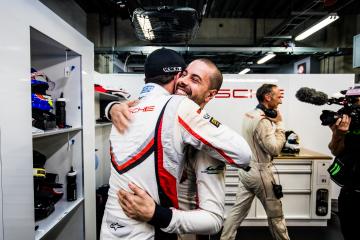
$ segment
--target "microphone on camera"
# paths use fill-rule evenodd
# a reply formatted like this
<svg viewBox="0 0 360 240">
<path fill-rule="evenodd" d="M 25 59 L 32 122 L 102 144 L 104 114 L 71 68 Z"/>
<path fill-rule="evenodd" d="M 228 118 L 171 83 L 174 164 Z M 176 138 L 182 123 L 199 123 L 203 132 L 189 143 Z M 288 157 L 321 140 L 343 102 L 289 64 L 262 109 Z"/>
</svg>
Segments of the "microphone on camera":
<svg viewBox="0 0 360 240">
<path fill-rule="evenodd" d="M 306 87 L 302 87 L 297 91 L 295 96 L 299 101 L 316 105 L 320 106 L 325 104 L 328 103 L 329 100 L 328 95 L 320 91 L 316 91 L 315 89 Z"/>
</svg>

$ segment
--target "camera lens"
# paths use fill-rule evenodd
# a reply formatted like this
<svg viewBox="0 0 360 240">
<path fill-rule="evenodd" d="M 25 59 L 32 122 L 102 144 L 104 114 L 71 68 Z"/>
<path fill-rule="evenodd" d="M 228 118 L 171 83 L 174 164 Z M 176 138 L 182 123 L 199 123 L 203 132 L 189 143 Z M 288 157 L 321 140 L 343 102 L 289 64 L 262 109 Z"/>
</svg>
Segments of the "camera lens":
<svg viewBox="0 0 360 240">
<path fill-rule="evenodd" d="M 328 110 L 323 110 L 321 115 L 320 116 L 321 124 L 326 126 L 334 124 L 339 117 L 340 117 L 336 112 Z"/>
</svg>

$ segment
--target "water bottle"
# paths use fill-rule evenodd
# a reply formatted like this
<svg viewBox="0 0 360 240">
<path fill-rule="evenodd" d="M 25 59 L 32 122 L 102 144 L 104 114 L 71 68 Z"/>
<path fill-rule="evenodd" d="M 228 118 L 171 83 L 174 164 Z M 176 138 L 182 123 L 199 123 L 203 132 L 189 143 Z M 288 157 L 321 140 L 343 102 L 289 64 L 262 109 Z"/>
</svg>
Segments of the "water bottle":
<svg viewBox="0 0 360 240">
<path fill-rule="evenodd" d="M 66 104 L 66 100 L 67 99 L 63 98 L 63 93 L 61 93 L 60 98 L 57 99 L 56 104 L 56 123 L 59 128 L 65 128 L 66 124 L 66 112 L 65 108 Z"/>
<path fill-rule="evenodd" d="M 77 172 L 73 170 L 73 167 L 71 167 L 71 169 L 67 174 L 67 201 L 75 201 L 77 198 L 77 187 L 76 180 Z"/>
</svg>

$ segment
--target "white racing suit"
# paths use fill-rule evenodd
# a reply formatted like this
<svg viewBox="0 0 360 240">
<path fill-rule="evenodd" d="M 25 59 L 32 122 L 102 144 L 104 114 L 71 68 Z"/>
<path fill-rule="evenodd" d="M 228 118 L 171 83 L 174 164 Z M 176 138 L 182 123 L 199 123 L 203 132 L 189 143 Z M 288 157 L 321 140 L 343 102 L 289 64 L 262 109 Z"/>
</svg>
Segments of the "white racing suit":
<svg viewBox="0 0 360 240">
<path fill-rule="evenodd" d="M 230 210 L 224 224 L 224 228 L 221 237 L 222 240 L 232 240 L 236 238 L 237 229 L 247 215 L 250 209 L 255 196 L 260 200 L 266 212 L 268 219 L 268 223 L 273 239 L 289 239 L 285 221 L 283 214 L 281 201 L 275 197 L 272 184 L 275 183 L 274 177 L 271 169 L 272 163 L 272 158 L 280 153 L 285 141 L 285 133 L 284 128 L 281 123 L 277 124 L 273 124 L 270 120 L 265 117 L 263 111 L 259 109 L 255 110 L 246 114 L 243 123 L 242 129 L 243 135 L 251 147 L 253 154 L 251 162 L 251 169 L 247 172 L 239 170 L 239 186 L 234 206 Z"/>
<path fill-rule="evenodd" d="M 200 150 L 206 151 L 210 156 L 227 163 L 241 167 L 246 167 L 249 163 L 251 156 L 251 150 L 245 140 L 234 131 L 221 124 L 205 112 L 199 110 L 199 106 L 184 96 L 172 96 L 163 88 L 156 84 L 146 84 L 141 92 L 139 104 L 132 108 L 133 119 L 129 128 L 125 134 L 119 134 L 113 125 L 110 135 L 111 157 L 112 166 L 110 180 L 110 187 L 102 224 L 100 239 L 162 239 L 174 239 L 169 236 L 164 237 L 158 227 L 131 219 L 126 216 L 119 205 L 116 193 L 121 189 L 129 191 L 128 183 L 133 182 L 148 193 L 156 203 L 164 207 L 172 208 L 171 222 L 167 226 L 159 225 L 169 232 L 176 232 L 179 228 L 187 230 L 183 223 L 189 223 L 194 217 L 176 209 L 178 208 L 177 186 L 183 169 L 184 149 L 185 145 L 191 145 Z M 195 225 L 188 225 L 195 229 Z"/>
<path fill-rule="evenodd" d="M 186 153 L 184 169 L 178 189 L 179 208 L 182 210 L 193 210 L 185 213 L 198 215 L 193 218 L 189 217 L 190 223 L 185 225 L 188 229 L 182 229 L 183 224 L 180 225 L 176 232 L 180 233 L 193 232 L 206 235 L 217 233 L 222 228 L 224 217 L 225 193 L 225 185 L 224 172 L 225 164 L 211 157 L 203 151 L 199 151 L 189 146 Z M 196 234 L 187 234 L 179 236 L 179 239 L 186 240 L 196 240 Z M 199 228 L 202 224 L 203 227 Z"/>
</svg>

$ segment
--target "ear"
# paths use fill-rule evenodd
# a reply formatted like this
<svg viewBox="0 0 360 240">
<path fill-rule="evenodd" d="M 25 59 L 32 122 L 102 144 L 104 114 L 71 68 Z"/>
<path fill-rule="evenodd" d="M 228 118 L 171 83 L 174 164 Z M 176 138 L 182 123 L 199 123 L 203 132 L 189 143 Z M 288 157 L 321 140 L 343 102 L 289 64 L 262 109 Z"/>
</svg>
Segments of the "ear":
<svg viewBox="0 0 360 240">
<path fill-rule="evenodd" d="M 270 102 L 271 100 L 271 95 L 270 94 L 266 94 L 264 97 L 264 99 L 266 102 Z"/>
<path fill-rule="evenodd" d="M 209 102 L 210 100 L 214 98 L 218 91 L 215 89 L 211 89 L 213 90 L 209 90 L 205 99 L 205 103 Z"/>
<path fill-rule="evenodd" d="M 175 80 L 179 79 L 182 73 L 180 72 L 178 72 L 175 76 L 174 78 Z"/>
</svg>

